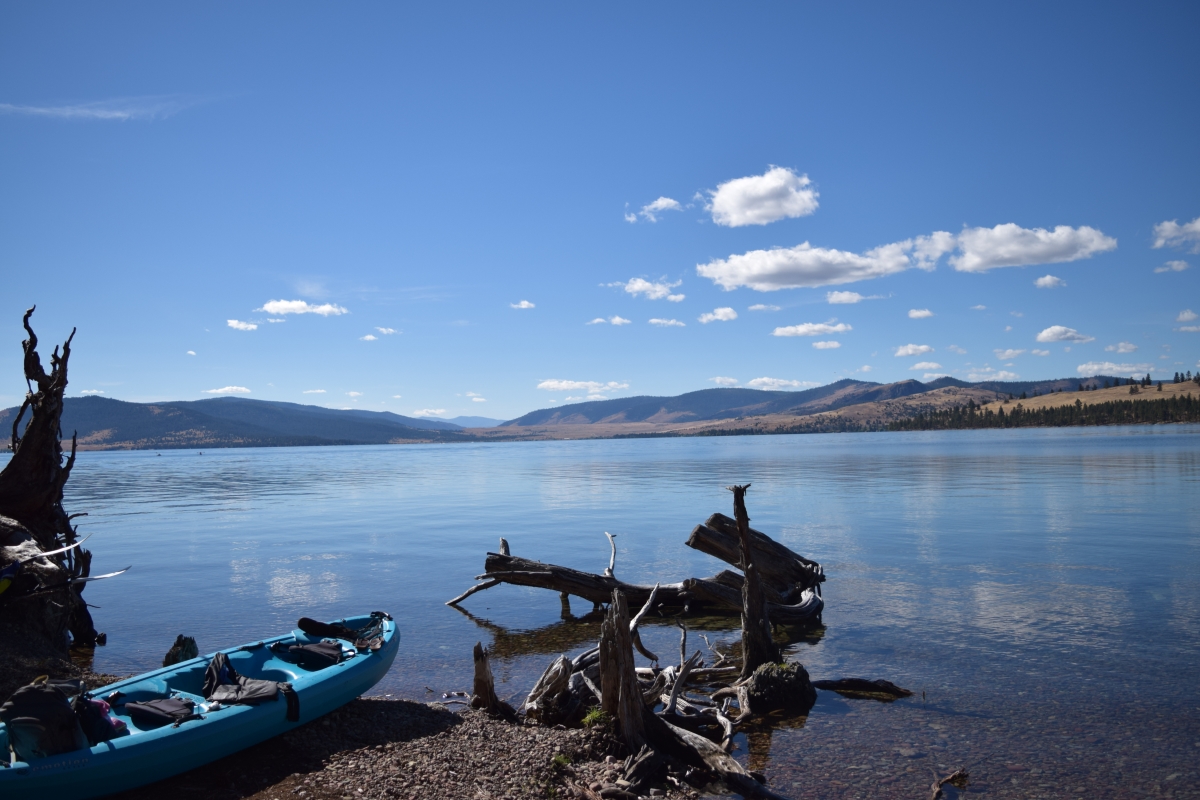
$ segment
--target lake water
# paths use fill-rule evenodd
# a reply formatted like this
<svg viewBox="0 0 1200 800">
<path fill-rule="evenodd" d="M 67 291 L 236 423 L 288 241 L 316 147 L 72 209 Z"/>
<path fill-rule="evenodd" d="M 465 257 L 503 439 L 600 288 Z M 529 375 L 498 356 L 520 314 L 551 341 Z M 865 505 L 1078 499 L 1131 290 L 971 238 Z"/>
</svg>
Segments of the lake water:
<svg viewBox="0 0 1200 800">
<path fill-rule="evenodd" d="M 755 526 L 826 567 L 824 634 L 789 647 L 815 678 L 886 678 L 918 694 L 890 705 L 823 693 L 808 718 L 785 720 L 740 735 L 738 755 L 766 773 L 775 790 L 794 797 L 925 797 L 932 773 L 964 765 L 972 775 L 970 794 L 992 797 L 1099 797 L 1200 796 L 1200 425 L 1131 428 L 852 434 L 418 446 L 82 453 L 68 484 L 66 504 L 92 538 L 96 572 L 134 565 L 128 575 L 89 586 L 86 595 L 110 644 L 96 652 L 96 670 L 127 674 L 156 667 L 178 632 L 197 637 L 202 653 L 288 630 L 299 616 L 327 618 L 383 608 L 397 617 L 404 637 L 396 666 L 375 692 L 423 700 L 470 687 L 472 644 L 493 645 L 499 693 L 522 697 L 555 654 L 580 652 L 599 635 L 594 620 L 561 620 L 557 594 L 503 586 L 472 596 L 461 612 L 442 604 L 470 586 L 503 535 L 515 554 L 599 573 L 608 563 L 607 531 L 618 535 L 617 577 L 648 583 L 712 574 L 726 566 L 683 545 L 692 527 L 716 511 L 732 513 L 727 484 L 752 482 L 747 504 Z M 643 634 L 647 645 L 668 660 L 678 655 L 678 631 L 663 620 Z M 713 631 L 720 642 L 736 639 L 735 619 Z M 575 599 L 576 615 L 591 610 Z"/>
</svg>

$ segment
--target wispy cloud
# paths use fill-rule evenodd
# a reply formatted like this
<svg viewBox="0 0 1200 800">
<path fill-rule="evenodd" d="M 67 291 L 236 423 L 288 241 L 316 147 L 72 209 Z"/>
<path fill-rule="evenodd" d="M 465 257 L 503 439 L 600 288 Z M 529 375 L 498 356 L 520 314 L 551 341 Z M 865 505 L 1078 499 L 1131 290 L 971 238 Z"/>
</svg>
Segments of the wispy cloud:
<svg viewBox="0 0 1200 800">
<path fill-rule="evenodd" d="M 1007 381 L 1014 380 L 1020 377 L 1019 374 L 1003 370 L 996 370 L 987 366 L 976 369 L 968 374 L 967 379 L 972 382 L 989 381 Z"/>
<path fill-rule="evenodd" d="M 1051 354 L 1049 350 L 1035 348 L 1030 351 L 1033 355 L 1045 357 Z"/>
<path fill-rule="evenodd" d="M 761 175 L 742 177 L 719 184 L 716 190 L 709 190 L 710 199 L 706 207 L 716 224 L 729 227 L 739 227 L 753 225 L 765 225 L 778 220 L 810 215 L 818 209 L 818 195 L 807 175 L 798 175 L 789 168 L 774 166 Z"/>
<path fill-rule="evenodd" d="M 1154 270 L 1155 273 L 1181 272 L 1189 268 L 1188 262 L 1181 260 L 1172 260 L 1159 267 Z"/>
<path fill-rule="evenodd" d="M 1157 224 L 1154 228 L 1155 240 L 1153 244 L 1154 248 L 1191 246 L 1191 252 L 1200 252 L 1200 216 L 1190 222 L 1180 225 L 1177 220 L 1165 221 Z"/>
<path fill-rule="evenodd" d="M 830 291 L 826 293 L 826 301 L 830 304 L 856 304 L 869 298 L 857 292 L 849 291 Z"/>
<path fill-rule="evenodd" d="M 620 287 L 627 293 L 634 296 L 642 295 L 649 300 L 666 299 L 672 302 L 680 302 L 685 299 L 685 295 L 672 293 L 672 289 L 681 285 L 682 280 L 672 283 L 668 283 L 665 278 L 657 282 L 653 282 L 640 278 L 633 278 L 624 283 L 618 282 L 606 284 L 611 287 Z"/>
<path fill-rule="evenodd" d="M 897 348 L 894 354 L 897 357 L 908 357 L 921 355 L 934 351 L 933 347 L 926 345 L 908 344 Z"/>
<path fill-rule="evenodd" d="M 995 349 L 994 352 L 996 358 L 1002 361 L 1007 361 L 1015 358 L 1025 353 L 1025 349 Z"/>
<path fill-rule="evenodd" d="M 986 310 L 987 306 L 980 304 L 974 306 L 973 307 L 972 305 L 971 310 L 975 310 L 979 311 Z"/>
<path fill-rule="evenodd" d="M 780 390 L 790 388 L 798 388 L 818 385 L 812 382 L 806 382 L 768 377 L 760 377 L 750 381 L 746 384 L 752 388 L 767 390 Z"/>
<path fill-rule="evenodd" d="M 326 317 L 350 313 L 344 307 L 329 303 L 317 305 L 300 300 L 271 300 L 264 304 L 262 308 L 255 310 L 277 315 L 298 314 L 315 314 Z"/>
<path fill-rule="evenodd" d="M 737 319 L 737 313 L 733 308 L 729 307 L 714 308 L 714 311 L 702 314 L 698 319 L 702 324 L 706 324 L 716 321 L 731 321 Z"/>
<path fill-rule="evenodd" d="M 522 300 L 517 303 L 510 303 L 510 307 L 516 309 L 530 309 L 535 308 L 535 304 L 527 300 Z"/>
<path fill-rule="evenodd" d="M 102 390 L 87 389 L 89 390 L 82 390 L 81 393 L 83 395 L 101 395 L 106 393 Z"/>
<path fill-rule="evenodd" d="M 1135 352 L 1138 348 L 1138 346 L 1132 343 L 1122 341 L 1115 345 L 1109 345 L 1104 348 L 1106 352 L 1115 352 L 1121 354 L 1125 354 Z"/>
<path fill-rule="evenodd" d="M 353 398 L 361 397 L 364 393 L 357 391 L 349 391 L 344 394 Z"/>
<path fill-rule="evenodd" d="M 1148 373 L 1155 368 L 1153 364 L 1143 363 L 1117 363 L 1106 361 L 1090 361 L 1078 366 L 1077 371 L 1080 376 L 1091 377 L 1102 374 L 1119 375 L 1130 375 L 1134 373 Z"/>
<path fill-rule="evenodd" d="M 166 118 L 200 102 L 198 99 L 174 95 L 128 97 L 82 103 L 55 105 L 24 105 L 0 103 L 0 113 L 6 114 L 68 120 L 93 121 L 151 121 Z"/>
<path fill-rule="evenodd" d="M 591 325 L 600 324 L 610 324 L 617 326 L 631 324 L 631 320 L 615 315 L 607 319 L 600 317 L 594 319 L 585 324 Z"/>
<path fill-rule="evenodd" d="M 231 385 L 217 389 L 204 390 L 206 391 L 203 393 L 214 394 L 247 394 L 251 392 L 251 390 L 245 387 Z"/>
<path fill-rule="evenodd" d="M 781 310 L 781 307 L 769 304 L 754 304 L 747 309 L 750 311 L 768 311 L 773 312 Z"/>
<path fill-rule="evenodd" d="M 395 329 L 388 327 L 376 327 L 375 330 L 384 335 L 393 335 L 399 333 L 399 331 Z"/>
<path fill-rule="evenodd" d="M 947 347 L 946 349 L 954 353 L 961 355 L 965 355 L 967 352 L 965 349 L 959 346 L 952 344 Z"/>
<path fill-rule="evenodd" d="M 1037 288 L 1053 288 L 1062 287 L 1067 285 L 1065 281 L 1051 274 L 1048 274 L 1035 280 L 1034 283 Z"/>
<path fill-rule="evenodd" d="M 772 335 L 778 337 L 819 336 L 845 333 L 854 329 L 847 323 L 836 323 L 836 319 L 826 323 L 804 323 L 796 325 L 778 327 L 773 330 Z"/>
<path fill-rule="evenodd" d="M 1188 322 L 1196 320 L 1198 316 L 1196 313 L 1189 309 L 1185 309 L 1178 314 L 1175 321 L 1178 322 Z"/>
<path fill-rule="evenodd" d="M 682 205 L 677 201 L 669 197 L 661 196 L 652 202 L 643 206 L 637 214 L 625 212 L 625 220 L 631 223 L 636 222 L 639 214 L 644 219 L 649 222 L 653 223 L 658 221 L 658 215 L 666 211 L 682 211 Z"/>
<path fill-rule="evenodd" d="M 484 398 L 480 396 L 476 396 L 471 398 L 473 403 L 474 402 L 487 402 L 486 398 Z"/>
<path fill-rule="evenodd" d="M 425 408 L 427 409 L 420 409 L 413 411 L 413 416 L 418 417 L 442 416 L 446 413 L 446 409 Z"/>
<path fill-rule="evenodd" d="M 718 376 L 708 379 L 708 380 L 715 383 L 719 386 L 727 387 L 729 386 L 733 386 L 739 383 L 738 379 L 724 376 Z"/>
<path fill-rule="evenodd" d="M 286 319 L 280 318 L 268 318 L 266 322 L 276 324 L 286 322 Z"/>
<path fill-rule="evenodd" d="M 579 381 L 556 379 L 547 379 L 538 383 L 536 388 L 548 391 L 583 391 L 591 393 L 596 393 L 602 391 L 614 391 L 629 388 L 629 384 L 625 382 L 610 381 L 606 383 L 591 381 Z"/>
<path fill-rule="evenodd" d="M 812 347 L 819 350 L 836 349 L 841 348 L 841 343 L 838 341 L 834 341 L 817 341 L 812 343 Z"/>
<path fill-rule="evenodd" d="M 914 370 L 934 370 L 941 369 L 941 365 L 939 363 L 930 361 L 923 361 L 915 364 L 909 369 Z"/>
<path fill-rule="evenodd" d="M 302 394 L 322 394 L 327 392 L 323 389 L 314 389 L 312 390 L 303 390 Z"/>
<path fill-rule="evenodd" d="M 1067 342 L 1086 343 L 1094 340 L 1094 338 L 1080 333 L 1075 329 L 1059 325 L 1047 327 L 1037 335 L 1036 340 L 1041 343 Z"/>
<path fill-rule="evenodd" d="M 934 314 L 930 309 L 910 309 L 907 316 L 911 319 L 923 319 L 932 317 Z"/>
<path fill-rule="evenodd" d="M 227 322 L 228 327 L 238 330 L 245 331 L 252 331 L 257 329 L 258 325 L 255 323 L 237 320 L 238 319 L 228 319 Z"/>
<path fill-rule="evenodd" d="M 379 338 L 371 334 L 367 334 L 359 338 L 363 341 L 375 341 Z"/>
<path fill-rule="evenodd" d="M 674 319 L 654 318 L 649 319 L 650 324 L 661 327 L 684 327 L 685 323 Z"/>
</svg>

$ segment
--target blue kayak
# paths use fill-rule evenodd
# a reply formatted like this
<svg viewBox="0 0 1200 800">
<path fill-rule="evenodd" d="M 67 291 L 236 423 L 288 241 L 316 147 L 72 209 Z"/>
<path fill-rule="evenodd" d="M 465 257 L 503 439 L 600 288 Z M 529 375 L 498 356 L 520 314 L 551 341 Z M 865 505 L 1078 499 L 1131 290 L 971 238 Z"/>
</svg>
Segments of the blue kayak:
<svg viewBox="0 0 1200 800">
<path fill-rule="evenodd" d="M 257 705 L 211 704 L 203 695 L 206 670 L 217 653 L 192 659 L 107 686 L 89 693 L 99 699 L 120 694 L 111 714 L 128 726 L 129 734 L 88 748 L 24 762 L 9 762 L 8 731 L 0 722 L 0 798 L 35 798 L 39 800 L 78 800 L 100 797 L 145 785 L 191 770 L 261 742 L 331 712 L 366 692 L 384 676 L 396 658 L 400 637 L 390 616 L 377 614 L 346 618 L 327 624 L 358 630 L 376 624 L 375 649 L 356 649 L 353 641 L 341 640 L 344 656 L 342 662 L 310 670 L 287 658 L 288 645 L 308 645 L 331 639 L 296 630 L 281 636 L 222 651 L 235 671 L 246 678 L 290 683 L 295 695 L 288 703 L 282 698 Z M 198 716 L 176 725 L 142 728 L 125 712 L 124 703 L 174 698 L 194 701 Z M 299 722 L 288 721 L 289 709 L 297 696 L 299 700 Z"/>
</svg>

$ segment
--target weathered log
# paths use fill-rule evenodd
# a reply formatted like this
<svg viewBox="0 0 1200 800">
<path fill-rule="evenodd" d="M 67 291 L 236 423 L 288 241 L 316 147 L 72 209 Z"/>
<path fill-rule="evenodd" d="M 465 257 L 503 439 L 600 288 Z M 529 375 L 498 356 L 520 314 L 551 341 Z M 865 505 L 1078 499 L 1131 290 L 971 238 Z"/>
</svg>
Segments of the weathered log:
<svg viewBox="0 0 1200 800">
<path fill-rule="evenodd" d="M 674 725 L 651 713 L 646 714 L 646 732 L 652 746 L 657 750 L 688 765 L 713 772 L 728 788 L 746 797 L 763 797 L 772 800 L 785 800 L 753 778 L 747 770 L 719 745 L 700 735 Z"/>
<path fill-rule="evenodd" d="M 571 661 L 564 656 L 559 656 L 546 670 L 533 687 L 523 707 L 526 718 L 537 720 L 543 724 L 550 725 L 559 723 L 570 712 L 572 704 L 569 699 L 570 685 L 573 670 Z"/>
<path fill-rule="evenodd" d="M 602 708 L 616 719 L 623 739 L 631 752 L 637 752 L 646 744 L 643 715 L 645 707 L 641 689 L 636 676 L 629 619 L 625 596 L 619 591 L 614 590 L 608 612 L 602 627 L 600 650 L 601 660 L 600 664 L 602 699 Z"/>
<path fill-rule="evenodd" d="M 619 590 L 631 604 L 642 606 L 649 598 L 655 587 L 628 584 L 609 576 L 592 574 L 570 568 L 497 553 L 488 553 L 485 562 L 485 573 L 477 576 L 476 580 L 491 581 L 546 589 L 579 597 L 597 603 L 608 603 L 614 590 Z M 681 583 L 659 585 L 659 600 L 669 606 L 683 606 L 686 602 Z"/>
<path fill-rule="evenodd" d="M 771 626 L 766 607 L 766 601 L 761 588 L 757 567 L 753 562 L 753 549 L 750 534 L 749 519 L 744 500 L 749 484 L 730 486 L 734 496 L 735 518 L 739 535 L 741 560 L 744 576 L 742 591 L 742 679 L 748 679 L 756 669 L 764 664 L 780 661 L 781 655 L 771 636 Z"/>
<path fill-rule="evenodd" d="M 515 712 L 510 705 L 499 699 L 494 690 L 494 681 L 489 662 L 488 655 L 481 642 L 477 642 L 473 649 L 474 671 L 473 690 L 470 705 L 474 708 L 485 710 L 490 713 L 510 719 L 515 718 Z"/>
<path fill-rule="evenodd" d="M 760 575 L 765 583 L 780 592 L 785 593 L 797 585 L 801 588 L 812 588 L 825 579 L 821 564 L 802 556 L 757 530 L 749 529 L 752 551 L 751 560 L 759 566 Z M 704 524 L 696 526 L 687 540 L 687 545 L 738 567 L 743 563 L 741 559 L 741 548 L 736 520 L 718 513 L 709 517 Z"/>
</svg>

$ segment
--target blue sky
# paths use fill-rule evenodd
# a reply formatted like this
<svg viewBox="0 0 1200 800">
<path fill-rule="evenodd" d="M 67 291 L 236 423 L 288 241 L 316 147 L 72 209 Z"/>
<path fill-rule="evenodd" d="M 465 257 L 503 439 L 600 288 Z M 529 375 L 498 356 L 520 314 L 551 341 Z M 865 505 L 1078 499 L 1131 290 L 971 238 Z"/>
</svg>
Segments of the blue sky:
<svg viewBox="0 0 1200 800">
<path fill-rule="evenodd" d="M 322 405 L 507 418 L 574 398 L 677 393 L 720 385 L 795 388 L 850 377 L 884 382 L 929 376 L 1051 378 L 1103 371 L 1164 377 L 1200 367 L 1200 102 L 1200 7 L 1193 3 L 692 4 L 353 4 L 8 4 L 0 12 L 0 404 L 20 402 L 20 313 L 36 302 L 35 326 L 47 346 L 78 325 L 70 391 L 140 401 L 212 397 L 215 391 Z"/>
</svg>

